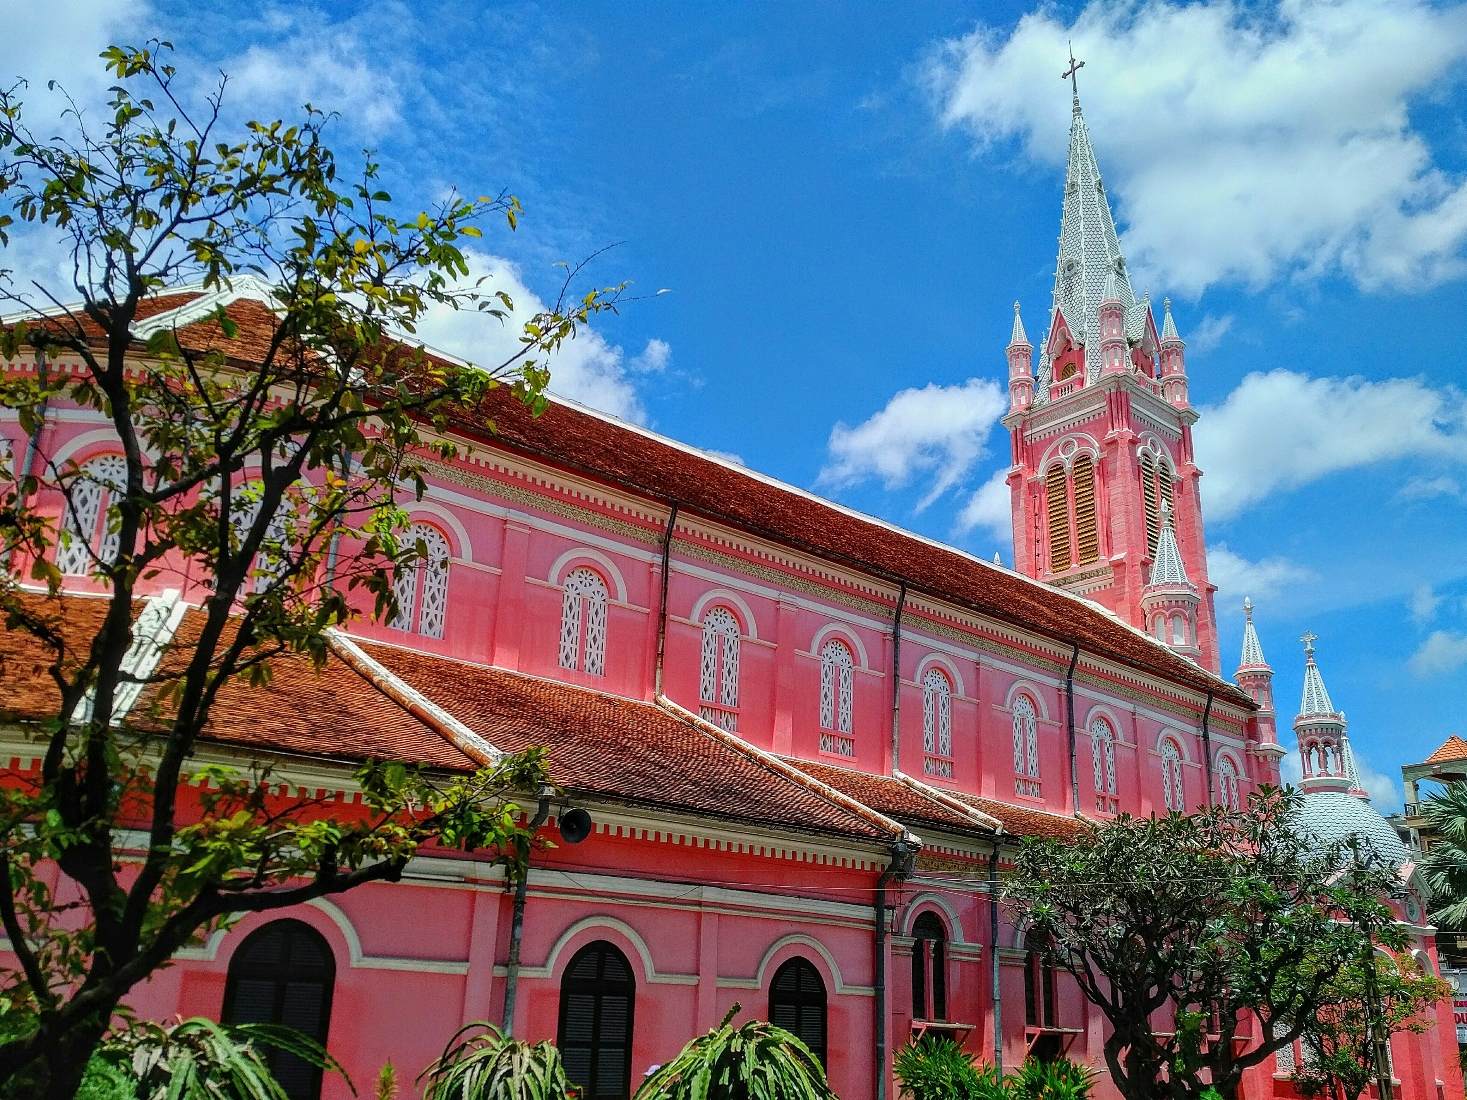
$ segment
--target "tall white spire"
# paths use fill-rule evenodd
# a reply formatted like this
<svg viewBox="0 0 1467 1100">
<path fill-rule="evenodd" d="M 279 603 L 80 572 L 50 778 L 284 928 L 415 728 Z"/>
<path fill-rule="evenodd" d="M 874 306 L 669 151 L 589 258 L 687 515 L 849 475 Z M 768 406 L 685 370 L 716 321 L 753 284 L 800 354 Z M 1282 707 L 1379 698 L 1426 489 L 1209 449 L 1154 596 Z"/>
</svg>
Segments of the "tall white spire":
<svg viewBox="0 0 1467 1100">
<path fill-rule="evenodd" d="M 1087 375 L 1099 371 L 1098 305 L 1107 293 L 1109 280 L 1114 279 L 1112 293 L 1128 310 L 1135 301 L 1111 212 L 1076 90 L 1074 95 L 1060 239 L 1053 300 L 1075 339 L 1086 346 Z"/>
<path fill-rule="evenodd" d="M 1318 716 L 1333 716 L 1337 713 L 1334 709 L 1323 680 L 1322 675 L 1314 657 L 1314 643 L 1318 637 L 1311 632 L 1307 632 L 1301 639 L 1305 644 L 1306 660 L 1303 689 L 1299 718 Z"/>
<path fill-rule="evenodd" d="M 1162 511 L 1162 525 L 1148 582 L 1149 586 L 1186 586 L 1190 584 L 1176 539 L 1173 514 L 1170 507 L 1164 503 Z"/>
<path fill-rule="evenodd" d="M 1017 345 L 1028 345 L 1029 343 L 1020 315 L 1020 302 L 1014 301 L 1014 321 L 1009 346 L 1013 347 Z"/>
<path fill-rule="evenodd" d="M 1171 311 L 1170 297 L 1165 297 L 1164 302 L 1164 319 L 1160 337 L 1163 341 L 1180 339 Z"/>
<path fill-rule="evenodd" d="M 1245 597 L 1243 608 L 1245 612 L 1245 624 L 1239 669 L 1268 667 L 1253 621 L 1253 605 L 1250 598 Z"/>
</svg>

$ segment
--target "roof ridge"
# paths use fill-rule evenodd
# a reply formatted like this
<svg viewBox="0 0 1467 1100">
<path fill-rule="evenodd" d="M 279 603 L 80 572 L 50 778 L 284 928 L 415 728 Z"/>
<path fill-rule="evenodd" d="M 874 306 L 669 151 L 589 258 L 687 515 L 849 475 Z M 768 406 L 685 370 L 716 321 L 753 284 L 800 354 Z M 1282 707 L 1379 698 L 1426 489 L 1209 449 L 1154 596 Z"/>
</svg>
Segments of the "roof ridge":
<svg viewBox="0 0 1467 1100">
<path fill-rule="evenodd" d="M 893 835 L 900 840 L 921 847 L 922 840 L 899 822 L 891 818 L 803 772 L 777 755 L 762 749 L 709 722 L 659 693 L 656 697 L 656 704 L 667 713 L 683 720 L 699 731 L 814 793 L 840 808 L 857 816 Z"/>
</svg>

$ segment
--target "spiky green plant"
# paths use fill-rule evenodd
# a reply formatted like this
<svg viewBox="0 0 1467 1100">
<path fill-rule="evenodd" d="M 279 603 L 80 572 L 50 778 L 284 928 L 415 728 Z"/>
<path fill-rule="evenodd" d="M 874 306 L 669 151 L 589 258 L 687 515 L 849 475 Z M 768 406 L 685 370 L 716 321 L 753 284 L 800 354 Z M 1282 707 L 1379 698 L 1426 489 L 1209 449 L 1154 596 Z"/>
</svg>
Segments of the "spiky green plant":
<svg viewBox="0 0 1467 1100">
<path fill-rule="evenodd" d="M 379 1073 L 376 1094 L 376 1100 L 396 1100 L 399 1088 L 395 1068 L 389 1059 L 382 1067 Z"/>
<path fill-rule="evenodd" d="M 819 1060 L 795 1034 L 769 1023 L 754 1020 L 735 1030 L 730 1023 L 742 1008 L 736 1001 L 719 1026 L 689 1042 L 675 1058 L 650 1075 L 636 1093 L 636 1100 L 835 1100 Z"/>
<path fill-rule="evenodd" d="M 244 1100 L 289 1100 L 288 1094 L 272 1074 L 263 1050 L 270 1047 L 293 1055 L 324 1070 L 340 1073 L 355 1095 L 355 1090 L 341 1065 L 317 1042 L 293 1028 L 270 1024 L 223 1025 L 202 1017 L 181 1020 L 170 1026 L 145 1021 L 134 1022 L 105 1041 L 89 1064 L 84 1084 L 90 1081 L 97 1100 Z M 120 1091 L 124 1080 L 130 1084 L 132 1091 Z"/>
<path fill-rule="evenodd" d="M 1043 1061 L 1030 1057 L 1010 1077 L 1010 1094 L 1014 1100 L 1088 1100 L 1097 1075 L 1093 1070 L 1068 1058 L 1059 1058 L 1052 1061 Z"/>
<path fill-rule="evenodd" d="M 992 1065 L 980 1065 L 951 1039 L 940 1035 L 928 1035 L 903 1047 L 895 1055 L 893 1069 L 902 1086 L 901 1095 L 909 1100 L 1010 1100 L 1009 1080 L 1000 1077 Z"/>
<path fill-rule="evenodd" d="M 422 1072 L 417 1079 L 426 1100 L 563 1100 L 572 1093 L 558 1050 L 548 1040 L 533 1044 L 507 1037 L 493 1024 L 481 1021 L 464 1026 L 451 1038 L 443 1054 Z"/>
</svg>

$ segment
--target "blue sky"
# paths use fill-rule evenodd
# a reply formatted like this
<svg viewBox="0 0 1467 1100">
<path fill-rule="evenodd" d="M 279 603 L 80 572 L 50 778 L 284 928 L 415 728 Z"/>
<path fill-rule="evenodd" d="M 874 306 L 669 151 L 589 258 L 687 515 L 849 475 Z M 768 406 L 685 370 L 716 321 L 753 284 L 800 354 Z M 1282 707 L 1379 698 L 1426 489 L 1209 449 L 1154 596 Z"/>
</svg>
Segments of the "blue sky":
<svg viewBox="0 0 1467 1100">
<path fill-rule="evenodd" d="M 289 115 L 302 100 L 335 110 L 337 150 L 378 149 L 393 194 L 415 208 L 454 184 L 469 194 L 509 189 L 526 207 L 519 232 L 489 232 L 476 265 L 522 295 L 552 296 L 559 262 L 615 244 L 593 267 L 597 280 L 670 291 L 597 323 L 560 365 L 556 387 L 586 401 L 977 553 L 1012 560 L 1010 540 L 982 487 L 1008 466 L 1000 393 L 1012 303 L 1020 299 L 1032 339 L 1043 333 L 1054 264 L 1069 102 L 1059 75 L 1074 40 L 1087 118 L 1137 287 L 1171 299 L 1187 349 L 1214 582 L 1218 583 L 1226 672 L 1237 659 L 1243 595 L 1252 595 L 1286 730 L 1303 680 L 1300 634 L 1314 630 L 1326 679 L 1384 809 L 1399 802 L 1399 769 L 1467 728 L 1467 368 L 1460 334 L 1467 297 L 1467 134 L 1462 99 L 1467 9 L 1407 0 L 1291 0 L 1277 4 L 914 2 L 903 4 L 298 4 L 88 0 L 46 4 L 0 0 L 12 42 L 0 71 L 24 57 L 38 115 L 54 109 L 43 82 L 54 75 L 91 103 L 105 86 L 92 59 L 109 41 L 173 40 L 186 72 L 231 74 L 230 101 L 241 115 Z M 429 330 L 434 342 L 487 360 L 505 335 L 459 317 L 438 317 Z M 4 263 L 44 271 L 45 242 L 27 240 Z"/>
</svg>

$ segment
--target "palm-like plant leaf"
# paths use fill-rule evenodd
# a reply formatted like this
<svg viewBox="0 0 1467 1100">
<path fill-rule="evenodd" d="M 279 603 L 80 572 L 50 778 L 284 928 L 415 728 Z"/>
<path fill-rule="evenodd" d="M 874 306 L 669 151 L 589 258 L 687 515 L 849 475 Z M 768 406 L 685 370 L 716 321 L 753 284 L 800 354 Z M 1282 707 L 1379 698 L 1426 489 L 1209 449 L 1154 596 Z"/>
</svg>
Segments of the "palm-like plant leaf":
<svg viewBox="0 0 1467 1100">
<path fill-rule="evenodd" d="M 1423 805 L 1424 816 L 1439 838 L 1422 859 L 1421 868 L 1432 893 L 1433 904 L 1432 919 L 1444 928 L 1467 929 L 1467 783 L 1455 782 L 1448 785 L 1443 793 L 1427 799 Z"/>
<path fill-rule="evenodd" d="M 742 1007 L 735 1003 L 720 1026 L 688 1043 L 676 1057 L 649 1077 L 637 1092 L 635 1100 L 835 1100 L 819 1060 L 797 1036 L 786 1030 L 762 1021 L 753 1021 L 736 1030 L 729 1023 Z"/>
<path fill-rule="evenodd" d="M 269 1046 L 293 1054 L 322 1069 L 340 1073 L 355 1093 L 343 1068 L 318 1042 L 291 1028 L 268 1024 L 221 1025 L 205 1018 L 190 1018 L 168 1027 L 154 1023 L 137 1023 L 109 1039 L 98 1051 L 98 1077 L 115 1077 L 119 1070 L 133 1083 L 136 1100 L 289 1100 L 287 1093 L 272 1074 L 261 1050 Z"/>
<path fill-rule="evenodd" d="M 419 1075 L 418 1082 L 422 1087 L 425 1100 L 564 1100 L 571 1091 L 558 1050 L 548 1040 L 533 1044 L 507 1037 L 494 1025 L 482 1021 L 467 1025 L 453 1036 L 442 1055 Z"/>
</svg>

